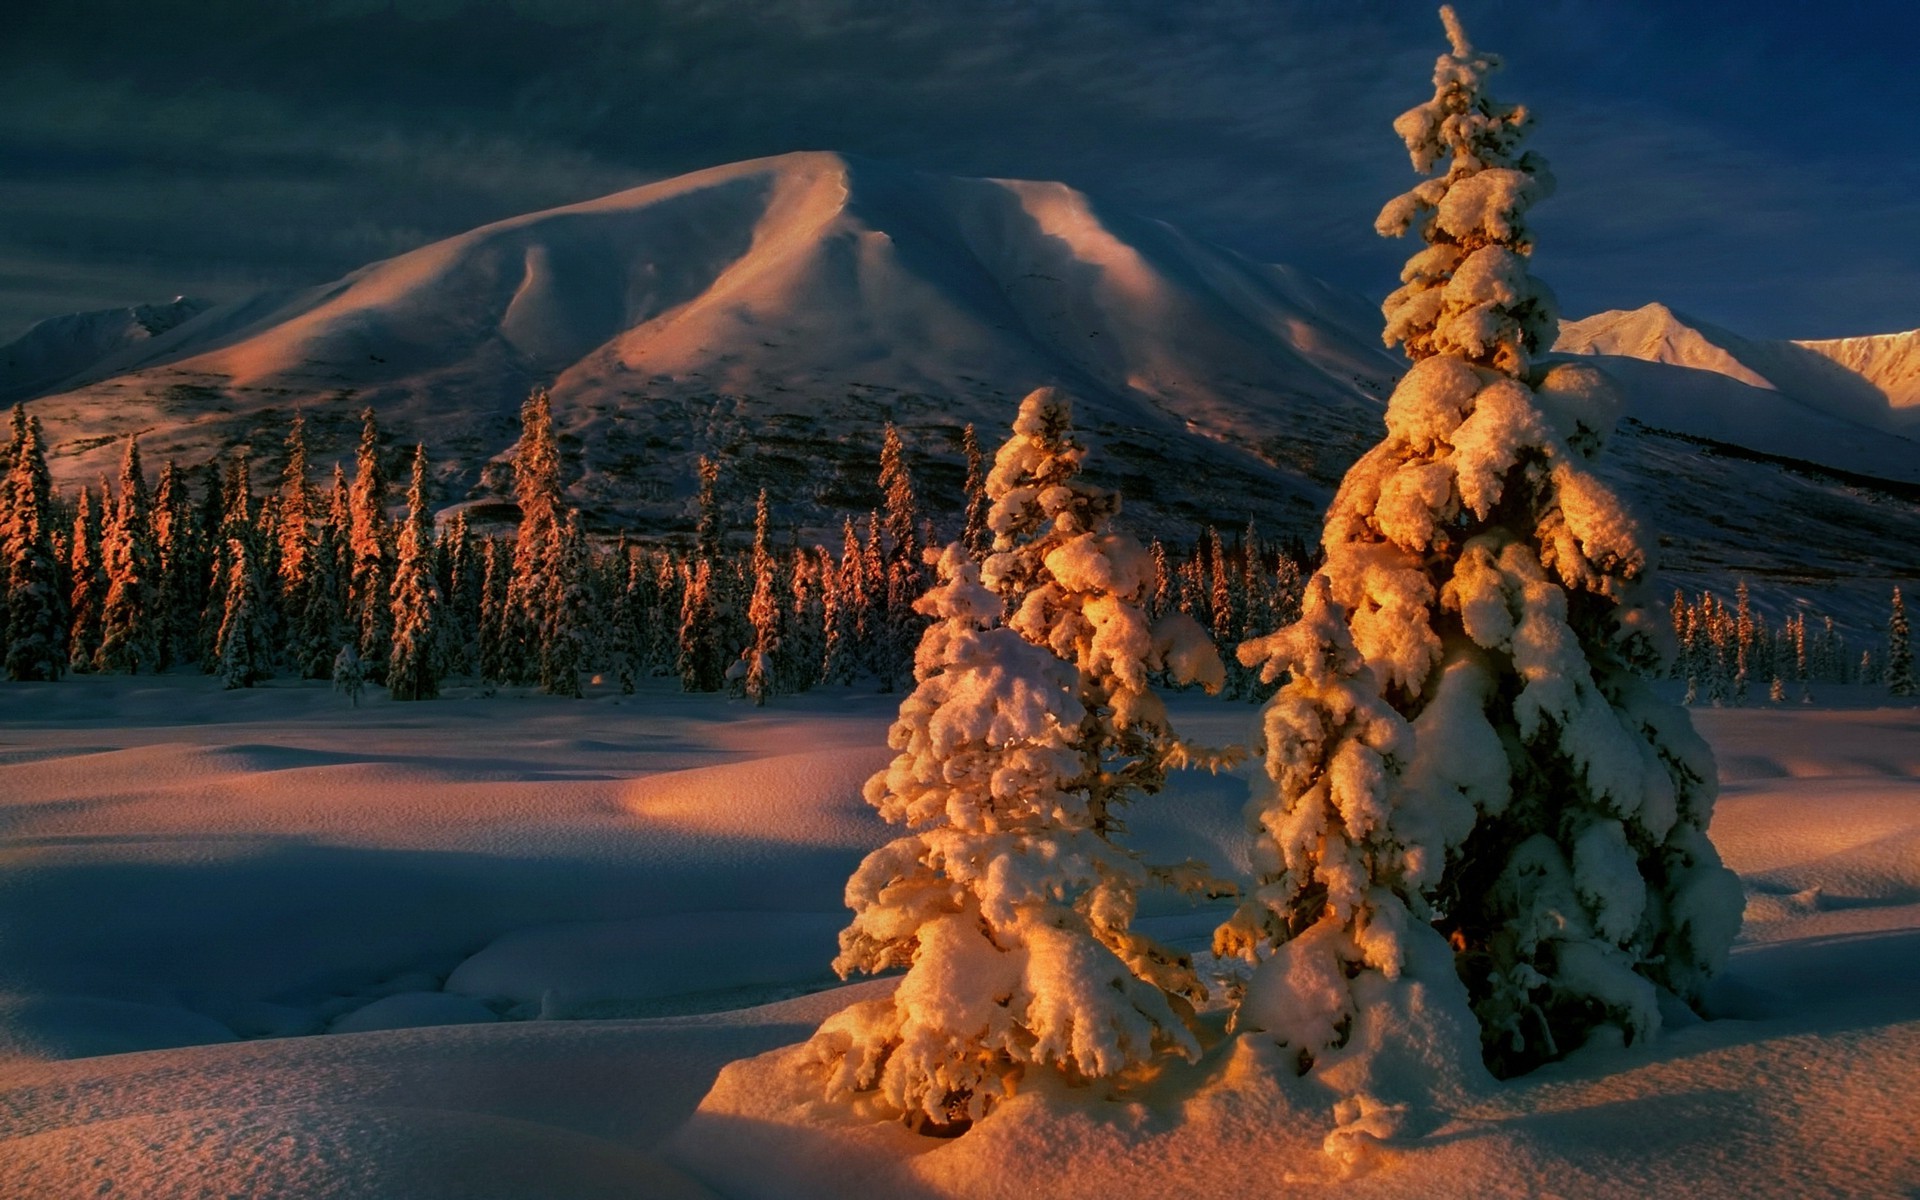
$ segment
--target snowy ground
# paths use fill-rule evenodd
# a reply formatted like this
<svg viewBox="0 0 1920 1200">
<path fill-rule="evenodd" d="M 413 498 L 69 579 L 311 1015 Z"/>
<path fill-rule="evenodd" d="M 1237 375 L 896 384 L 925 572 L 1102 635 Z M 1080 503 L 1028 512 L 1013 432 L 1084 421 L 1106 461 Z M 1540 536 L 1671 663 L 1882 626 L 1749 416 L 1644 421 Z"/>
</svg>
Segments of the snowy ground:
<svg viewBox="0 0 1920 1200">
<path fill-rule="evenodd" d="M 1698 713 L 1726 782 L 1713 836 L 1748 887 L 1747 926 L 1709 1022 L 1672 1027 L 1652 1047 L 1590 1049 L 1535 1075 L 1471 1095 L 1343 1180 L 1318 1145 L 1333 1123 L 1325 1095 L 1268 1067 L 1261 1047 L 1216 1033 L 1207 1057 L 1118 1095 L 1033 1088 L 957 1142 L 931 1142 L 894 1129 L 787 1122 L 788 1096 L 741 1090 L 754 1074 L 723 1066 L 801 1041 L 826 1014 L 887 982 L 839 987 L 828 971 L 846 874 L 885 831 L 857 797 L 859 781 L 881 763 L 894 698 L 840 692 L 760 709 L 666 690 L 572 702 L 506 695 L 353 709 L 319 686 L 286 683 L 241 693 L 185 677 L 0 686 L 0 1196 L 456 1197 L 975 1195 L 1653 1195 L 1915 1195 L 1920 1179 L 1920 709 L 1849 706 Z M 1135 811 L 1134 831 L 1160 857 L 1199 856 L 1238 870 L 1245 776 L 1191 779 Z M 1251 707 L 1193 700 L 1176 710 L 1208 741 L 1244 737 Z M 1148 911 L 1159 935 L 1197 948 L 1219 915 L 1167 900 Z"/>
</svg>

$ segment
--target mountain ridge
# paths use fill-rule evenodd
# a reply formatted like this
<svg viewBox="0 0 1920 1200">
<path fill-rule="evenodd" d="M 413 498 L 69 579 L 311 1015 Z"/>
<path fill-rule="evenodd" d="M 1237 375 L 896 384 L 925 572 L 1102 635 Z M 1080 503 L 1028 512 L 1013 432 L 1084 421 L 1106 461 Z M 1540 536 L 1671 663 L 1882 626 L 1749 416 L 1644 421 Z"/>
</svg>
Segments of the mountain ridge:
<svg viewBox="0 0 1920 1200">
<path fill-rule="evenodd" d="M 822 151 L 727 165 L 480 227 L 308 288 L 212 307 L 102 359 L 74 385 L 31 401 L 50 434 L 54 475 L 67 486 L 111 475 L 125 435 L 138 432 L 149 463 L 244 454 L 260 479 L 278 475 L 286 420 L 304 413 L 315 463 L 350 459 L 365 406 L 378 412 L 394 458 L 421 439 L 436 463 L 437 503 L 488 506 L 508 494 L 519 405 L 531 388 L 546 386 L 574 477 L 568 494 L 596 526 L 674 537 L 689 527 L 696 457 L 719 457 L 736 498 L 768 488 L 777 520 L 820 538 L 879 501 L 873 478 L 882 423 L 898 423 L 932 508 L 959 494 L 961 425 L 995 445 L 1026 390 L 1051 383 L 1072 391 L 1094 478 L 1121 489 L 1134 528 L 1184 538 L 1208 524 L 1314 537 L 1333 485 L 1380 433 L 1384 400 L 1406 364 L 1381 346 L 1378 308 L 1286 266 L 1261 264 L 1052 182 L 946 178 Z M 1649 509 L 1676 578 L 1738 568 L 1787 580 L 1911 572 L 1920 519 L 1903 486 L 1920 482 L 1920 459 L 1881 392 L 1817 350 L 1757 343 L 1656 307 L 1566 323 L 1560 350 L 1591 355 L 1622 386 L 1628 410 L 1601 469 Z M 1842 350 L 1883 375 L 1899 367 L 1901 344 L 1850 339 Z M 1802 396 L 1821 370 L 1856 379 L 1855 393 Z"/>
</svg>

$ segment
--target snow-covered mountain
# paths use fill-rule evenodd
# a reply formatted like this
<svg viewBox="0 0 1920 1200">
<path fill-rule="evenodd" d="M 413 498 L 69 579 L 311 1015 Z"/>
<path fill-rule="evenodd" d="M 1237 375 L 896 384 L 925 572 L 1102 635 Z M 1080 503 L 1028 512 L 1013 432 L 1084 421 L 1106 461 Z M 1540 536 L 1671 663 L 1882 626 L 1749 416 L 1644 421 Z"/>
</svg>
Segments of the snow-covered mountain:
<svg viewBox="0 0 1920 1200">
<path fill-rule="evenodd" d="M 1920 422 L 1920 329 L 1906 332 L 1797 342 L 1798 346 L 1812 351 L 1867 380 L 1885 396 L 1897 419 L 1909 423 Z"/>
<path fill-rule="evenodd" d="M 1810 342 L 1750 339 L 1652 303 L 1637 310 L 1605 312 L 1563 325 L 1556 349 L 1562 352 L 1604 356 L 1629 385 L 1633 417 L 1656 427 L 1887 478 L 1920 482 L 1920 375 L 1920 332 Z"/>
<path fill-rule="evenodd" d="M 140 429 L 149 457 L 198 457 L 232 444 L 270 455 L 292 408 L 304 409 L 324 449 L 346 446 L 361 407 L 372 403 L 399 439 L 425 438 L 436 459 L 481 463 L 512 444 L 518 405 L 532 386 L 551 387 L 557 420 L 589 470 L 578 497 L 597 511 L 677 520 L 697 453 L 722 454 L 749 485 L 768 484 L 781 502 L 863 507 L 881 422 L 894 418 L 932 455 L 950 459 L 960 425 L 973 420 L 989 444 L 1030 387 L 1059 383 L 1083 398 L 1081 420 L 1119 475 L 1161 466 L 1133 481 L 1143 493 L 1176 471 L 1178 488 L 1139 499 L 1161 513 L 1242 521 L 1255 485 L 1309 516 L 1356 449 L 1376 433 L 1380 397 L 1400 366 L 1380 349 L 1372 306 L 1288 268 L 1256 264 L 1158 223 L 1116 214 L 1061 184 L 933 177 L 818 152 L 729 165 L 573 206 L 500 222 L 371 266 L 321 288 L 211 310 L 150 343 L 138 362 L 114 361 L 99 381 L 35 403 L 55 439 L 56 472 L 90 480 L 116 451 L 97 440 Z"/>
<path fill-rule="evenodd" d="M 1340 473 L 1381 434 L 1382 402 L 1405 362 L 1381 349 L 1374 305 L 1285 267 L 1258 264 L 1160 223 L 1117 212 L 1061 184 L 939 177 L 825 153 L 801 153 L 725 166 L 477 229 L 364 268 L 325 286 L 198 310 L 176 325 L 116 344 L 31 402 L 50 433 L 54 473 L 68 486 L 111 474 L 125 433 L 139 432 L 149 464 L 244 449 L 259 480 L 278 471 L 286 420 L 303 411 L 318 463 L 350 454 L 364 406 L 374 406 L 396 449 L 422 439 L 439 467 L 443 503 L 500 497 L 520 403 L 531 387 L 550 386 L 567 456 L 581 473 L 570 494 L 595 523 L 650 532 L 687 528 L 696 455 L 719 455 L 735 497 L 767 486 L 779 517 L 820 533 L 879 501 L 873 482 L 882 422 L 898 422 L 930 504 L 958 496 L 960 426 L 973 421 L 988 448 L 999 440 L 1024 392 L 1050 382 L 1075 392 L 1098 477 L 1122 487 L 1133 527 L 1188 538 L 1202 522 L 1314 535 Z M 1920 446 L 1905 439 L 1915 336 L 1805 344 L 1753 342 L 1652 308 L 1569 323 L 1561 349 L 1599 355 L 1624 386 L 1631 408 L 1603 469 L 1640 501 L 1681 578 L 1735 569 L 1785 580 L 1913 574 L 1920 537 Z"/>
<path fill-rule="evenodd" d="M 53 317 L 36 323 L 24 335 L 0 348 L 0 403 L 9 403 L 77 383 L 124 358 L 139 357 L 149 342 L 212 307 L 209 301 L 178 296 L 169 303 L 109 309 Z"/>
</svg>

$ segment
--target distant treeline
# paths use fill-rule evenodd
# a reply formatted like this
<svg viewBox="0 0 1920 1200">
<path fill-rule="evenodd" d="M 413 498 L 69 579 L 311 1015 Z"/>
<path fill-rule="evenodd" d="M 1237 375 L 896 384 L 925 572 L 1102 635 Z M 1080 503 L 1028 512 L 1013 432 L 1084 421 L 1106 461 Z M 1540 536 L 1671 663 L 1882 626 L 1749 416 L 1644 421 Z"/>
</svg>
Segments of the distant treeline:
<svg viewBox="0 0 1920 1200">
<path fill-rule="evenodd" d="M 940 539 L 919 505 L 901 437 L 888 425 L 877 465 L 882 507 L 844 520 L 837 546 L 801 545 L 796 533 L 775 533 L 762 490 L 750 537 L 726 530 L 723 515 L 745 499 L 725 496 L 721 463 L 701 458 L 693 543 L 683 550 L 588 536 L 564 499 L 562 461 L 544 392 L 526 401 L 512 470 L 520 520 L 513 536 L 485 536 L 471 528 L 464 509 L 437 524 L 429 512 L 425 448 L 414 448 L 403 519 L 389 518 L 391 491 L 373 411 L 366 411 L 352 477 L 337 463 L 327 481 L 312 478 L 302 420 L 296 416 L 286 438 L 286 466 L 276 486 L 258 494 L 243 459 L 210 462 L 191 476 L 169 461 L 150 490 L 135 439 L 129 438 L 118 481 L 60 496 L 51 488 L 38 421 L 15 406 L 0 496 L 0 531 L 7 572 L 0 607 L 8 679 L 53 681 L 68 672 L 152 673 L 197 668 L 242 688 L 276 675 L 384 684 L 395 699 L 430 699 L 451 676 L 578 697 L 584 675 L 614 679 L 629 692 L 642 677 L 677 677 L 686 691 L 734 690 L 757 700 L 827 684 L 907 685 L 925 618 L 913 606 L 931 582 L 925 552 Z M 1154 543 L 1150 612 L 1186 611 L 1227 647 L 1285 624 L 1298 613 L 1305 548 L 1263 540 L 1252 524 L 1230 539 L 1209 528 L 1186 548 Z M 976 557 L 988 552 L 986 462 L 970 425 L 962 438 L 967 468 L 958 540 Z M 1228 691 L 1251 700 L 1267 693 L 1249 669 L 1230 665 Z"/>
<path fill-rule="evenodd" d="M 1879 646 L 1854 651 L 1831 617 L 1800 610 L 1773 627 L 1751 605 L 1746 581 L 1738 581 L 1731 606 L 1709 590 L 1690 598 L 1676 589 L 1669 613 L 1678 649 L 1669 673 L 1686 681 L 1685 703 L 1738 706 L 1757 701 L 1811 700 L 1811 688 L 1818 684 L 1884 684 L 1892 696 L 1909 696 L 1915 692 L 1907 621 L 1901 589 L 1892 589 L 1886 637 Z"/>
</svg>

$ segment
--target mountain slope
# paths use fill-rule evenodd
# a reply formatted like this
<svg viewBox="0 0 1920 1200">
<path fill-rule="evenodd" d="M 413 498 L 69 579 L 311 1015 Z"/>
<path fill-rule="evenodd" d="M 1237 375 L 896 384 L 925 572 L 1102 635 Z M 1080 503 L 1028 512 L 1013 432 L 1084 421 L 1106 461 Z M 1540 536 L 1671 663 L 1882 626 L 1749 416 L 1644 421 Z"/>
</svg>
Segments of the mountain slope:
<svg viewBox="0 0 1920 1200">
<path fill-rule="evenodd" d="M 899 423 L 927 506 L 950 510 L 961 490 L 960 429 L 970 421 L 989 448 L 1003 436 L 1021 394 L 1044 383 L 1072 390 L 1097 479 L 1122 488 L 1131 526 L 1185 540 L 1206 523 L 1316 538 L 1325 503 L 1345 468 L 1381 435 L 1382 402 L 1405 363 L 1382 349 L 1374 306 L 1284 267 L 1257 264 L 1159 223 L 1121 214 L 1059 184 L 937 177 L 818 152 L 723 166 L 576 205 L 502 221 L 370 266 L 324 286 L 207 309 L 165 331 L 120 345 L 32 407 L 49 429 L 55 474 L 69 487 L 112 473 L 125 434 L 140 433 L 148 463 L 245 453 L 258 481 L 278 474 L 286 420 L 303 411 L 317 464 L 350 457 L 365 406 L 377 410 L 395 460 L 420 439 L 438 466 L 438 501 L 484 504 L 508 495 L 519 404 L 533 386 L 550 387 L 572 480 L 570 497 L 596 526 L 664 536 L 689 529 L 696 456 L 718 456 L 726 489 L 741 509 L 765 486 L 779 521 L 819 538 L 880 502 L 874 479 L 882 423 Z M 1560 348 L 1600 356 L 1630 405 L 1602 469 L 1643 507 L 1675 579 L 1719 583 L 1733 570 L 1801 587 L 1862 574 L 1878 579 L 1920 570 L 1920 459 L 1875 380 L 1897 381 L 1906 353 L 1898 339 L 1851 339 L 1831 356 L 1796 344 L 1750 342 L 1656 308 L 1568 323 Z"/>
<path fill-rule="evenodd" d="M 0 403 L 9 403 L 57 389 L 122 358 L 142 356 L 149 343 L 212 307 L 209 301 L 179 297 L 169 303 L 93 311 L 50 318 L 36 323 L 22 336 L 0 348 Z"/>
<path fill-rule="evenodd" d="M 258 425 L 302 407 L 325 451 L 344 442 L 368 402 L 399 432 L 428 433 L 437 457 L 481 462 L 511 445 L 518 404 L 532 386 L 551 386 L 557 419 L 600 475 L 586 481 L 588 503 L 630 518 L 677 519 L 693 454 L 723 453 L 794 501 L 846 493 L 831 459 L 798 448 L 850 436 L 865 445 L 888 415 L 927 434 L 975 421 L 989 439 L 1031 386 L 1060 383 L 1083 398 L 1082 420 L 1095 440 L 1137 443 L 1188 469 L 1187 487 L 1159 505 L 1210 514 L 1210 490 L 1238 511 L 1256 478 L 1306 513 L 1377 423 L 1378 399 L 1400 365 L 1380 349 L 1371 306 L 1286 268 L 1258 265 L 1156 223 L 1109 213 L 1064 185 L 932 177 L 820 152 L 725 166 L 573 206 L 500 222 L 365 268 L 330 285 L 208 317 L 153 343 L 132 369 L 37 404 L 56 437 L 56 472 L 91 478 L 108 449 L 98 439 L 148 429 L 149 456 L 196 457 L 232 444 L 272 452 Z M 1317 428 L 1317 440 L 1280 436 L 1303 421 Z M 604 478 L 646 472 L 651 482 Z"/>
<path fill-rule="evenodd" d="M 1794 344 L 1819 355 L 1866 380 L 1881 392 L 1899 416 L 1911 419 L 1920 415 L 1920 329 L 1901 333 L 1805 341 Z"/>
<path fill-rule="evenodd" d="M 1834 465 L 1910 479 L 1920 458 L 1920 444 L 1909 440 L 1920 432 L 1920 332 L 1809 342 L 1749 339 L 1652 303 L 1637 310 L 1605 312 L 1563 325 L 1556 349 L 1560 352 L 1628 358 L 1682 368 L 1727 382 L 1672 376 L 1670 398 L 1656 397 L 1636 416 L 1663 427 L 1752 444 L 1751 438 L 1770 442 L 1765 448 L 1786 454 L 1814 447 Z M 1872 434 L 1900 434 L 1900 441 L 1888 443 Z"/>
</svg>

